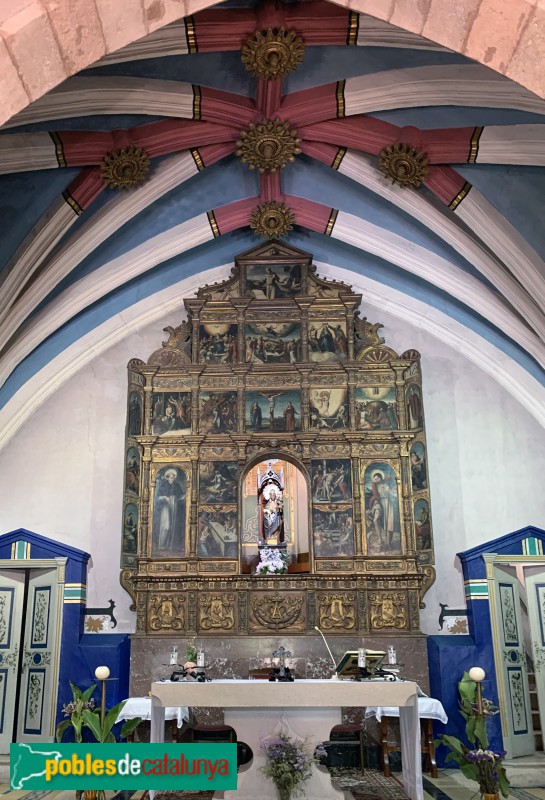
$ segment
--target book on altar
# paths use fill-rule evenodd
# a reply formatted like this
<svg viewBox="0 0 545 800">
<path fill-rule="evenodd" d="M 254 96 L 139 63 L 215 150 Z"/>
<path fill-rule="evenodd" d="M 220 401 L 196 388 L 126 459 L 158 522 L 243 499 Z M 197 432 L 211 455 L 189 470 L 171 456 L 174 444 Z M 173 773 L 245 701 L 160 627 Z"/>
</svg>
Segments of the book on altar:
<svg viewBox="0 0 545 800">
<path fill-rule="evenodd" d="M 358 664 L 358 659 L 359 653 L 357 649 L 352 651 L 346 651 L 340 661 L 336 666 L 336 673 L 342 677 L 349 677 L 360 674 L 360 670 Z M 365 665 L 369 673 L 373 673 L 380 665 L 384 659 L 386 654 L 383 650 L 371 650 L 366 648 L 365 653 Z"/>
</svg>

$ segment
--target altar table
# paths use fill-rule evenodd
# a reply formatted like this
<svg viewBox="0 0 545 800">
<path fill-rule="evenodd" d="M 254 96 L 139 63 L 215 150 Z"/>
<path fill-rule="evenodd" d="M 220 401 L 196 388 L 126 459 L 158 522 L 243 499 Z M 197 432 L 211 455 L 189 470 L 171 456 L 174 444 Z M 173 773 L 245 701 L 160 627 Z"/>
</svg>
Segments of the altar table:
<svg viewBox="0 0 545 800">
<path fill-rule="evenodd" d="M 411 800 L 423 800 L 417 684 L 406 681 L 383 681 L 303 680 L 287 683 L 244 680 L 216 680 L 208 683 L 187 682 L 171 683 L 153 683 L 151 689 L 152 709 L 150 742 L 164 742 L 165 708 L 169 706 L 217 707 L 224 709 L 225 723 L 235 728 L 238 738 L 248 744 L 253 752 L 253 760 L 239 771 L 237 790 L 214 794 L 227 800 L 277 800 L 277 791 L 273 782 L 262 775 L 259 768 L 265 764 L 265 758 L 258 746 L 262 738 L 281 731 L 293 738 L 306 740 L 312 751 L 320 742 L 328 740 L 331 729 L 341 722 L 341 707 L 391 706 L 399 708 L 403 761 L 403 788 Z M 312 776 L 304 786 L 306 800 L 350 800 L 351 794 L 332 785 L 329 773 L 324 767 L 315 767 Z"/>
</svg>

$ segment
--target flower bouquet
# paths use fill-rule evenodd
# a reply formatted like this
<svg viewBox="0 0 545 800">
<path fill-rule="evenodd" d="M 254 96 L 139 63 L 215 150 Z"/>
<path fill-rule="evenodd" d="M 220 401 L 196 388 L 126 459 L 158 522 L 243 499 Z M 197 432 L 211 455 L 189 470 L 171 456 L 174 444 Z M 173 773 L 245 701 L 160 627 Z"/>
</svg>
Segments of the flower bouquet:
<svg viewBox="0 0 545 800">
<path fill-rule="evenodd" d="M 280 733 L 261 740 L 260 749 L 265 754 L 267 761 L 266 765 L 260 768 L 265 776 L 272 779 L 278 791 L 280 800 L 288 800 L 304 793 L 302 784 L 310 778 L 315 764 L 319 763 L 328 754 L 321 743 L 311 754 L 305 744 L 291 740 L 285 733 Z"/>
<path fill-rule="evenodd" d="M 260 562 L 256 568 L 256 574 L 283 574 L 287 573 L 287 555 L 285 551 L 274 548 L 269 548 L 265 547 L 260 550 Z"/>
</svg>

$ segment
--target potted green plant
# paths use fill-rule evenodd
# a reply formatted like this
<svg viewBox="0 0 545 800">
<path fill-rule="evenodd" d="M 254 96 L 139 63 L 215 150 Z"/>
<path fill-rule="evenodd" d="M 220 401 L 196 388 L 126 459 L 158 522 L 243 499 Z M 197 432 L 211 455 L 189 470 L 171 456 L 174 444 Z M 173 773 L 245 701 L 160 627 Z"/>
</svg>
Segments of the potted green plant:
<svg viewBox="0 0 545 800">
<path fill-rule="evenodd" d="M 500 793 L 507 799 L 509 792 L 509 783 L 503 763 L 506 753 L 489 749 L 489 742 L 486 727 L 487 718 L 500 712 L 488 699 L 480 697 L 480 687 L 478 687 L 466 671 L 458 684 L 460 699 L 460 711 L 466 722 L 466 736 L 471 746 L 468 746 L 458 738 L 447 734 L 441 734 L 436 743 L 445 745 L 450 751 L 444 762 L 456 762 L 465 776 L 477 782 L 482 796 L 486 800 L 498 799 Z"/>
<path fill-rule="evenodd" d="M 87 728 L 98 743 L 108 743 L 118 741 L 112 731 L 117 719 L 125 704 L 125 701 L 120 702 L 109 710 L 101 720 L 100 710 L 96 708 L 92 695 L 97 685 L 95 684 L 84 691 L 70 681 L 70 685 L 72 692 L 72 700 L 63 706 L 62 712 L 68 718 L 59 723 L 56 730 L 56 741 L 60 743 L 65 733 L 69 728 L 73 728 L 75 741 L 80 744 L 83 740 L 83 729 Z M 124 722 L 120 732 L 120 738 L 127 738 L 141 722 L 141 718 L 134 718 Z M 76 799 L 82 796 L 87 800 L 103 800 L 105 792 L 101 790 L 86 790 L 76 792 Z"/>
</svg>

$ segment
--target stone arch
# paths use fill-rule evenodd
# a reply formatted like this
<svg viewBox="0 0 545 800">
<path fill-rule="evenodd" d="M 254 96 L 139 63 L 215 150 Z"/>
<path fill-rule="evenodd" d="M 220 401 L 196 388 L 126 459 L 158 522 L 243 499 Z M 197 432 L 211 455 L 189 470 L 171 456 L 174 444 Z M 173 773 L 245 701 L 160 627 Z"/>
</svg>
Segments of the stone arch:
<svg viewBox="0 0 545 800">
<path fill-rule="evenodd" d="M 185 15 L 193 14 L 213 4 L 210 0 L 128 0 L 122 3 L 99 0 L 94 4 L 84 0 L 14 0 L 0 9 L 0 124 L 72 75 L 114 51 Z M 545 98 L 545 10 L 537 0 L 497 0 L 492 4 L 484 0 L 475 0 L 462 4 L 454 4 L 449 0 L 426 0 L 417 4 L 403 0 L 336 0 L 339 4 L 369 14 L 443 45 L 497 71 L 540 96 Z"/>
</svg>

